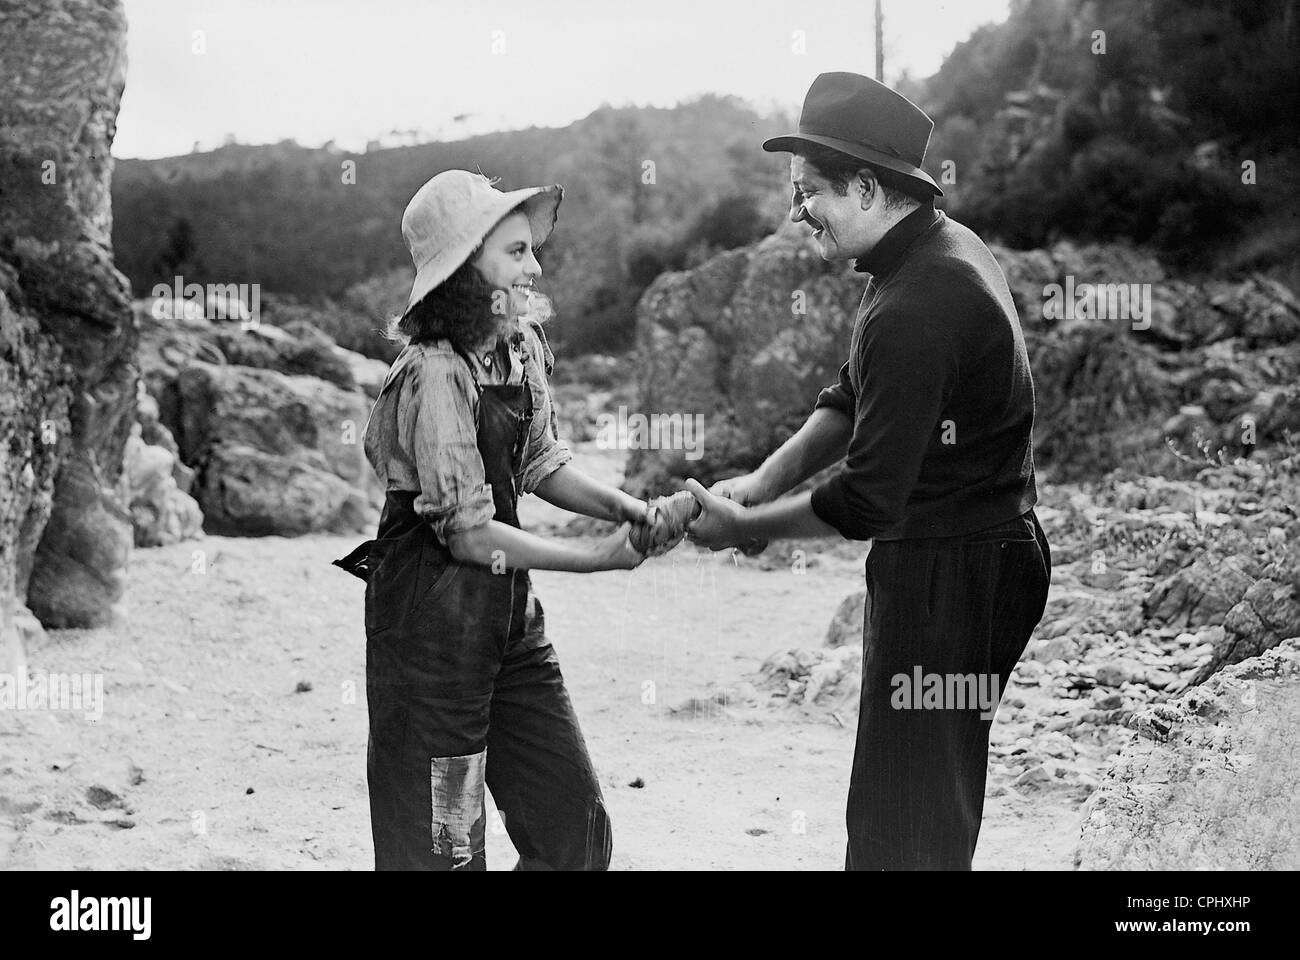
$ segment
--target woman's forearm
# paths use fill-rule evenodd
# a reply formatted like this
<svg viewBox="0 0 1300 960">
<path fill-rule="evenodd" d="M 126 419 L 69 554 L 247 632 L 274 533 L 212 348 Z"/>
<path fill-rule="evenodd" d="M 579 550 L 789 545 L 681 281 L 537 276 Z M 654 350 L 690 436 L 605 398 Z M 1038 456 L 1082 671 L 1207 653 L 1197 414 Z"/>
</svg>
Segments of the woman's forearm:
<svg viewBox="0 0 1300 960">
<path fill-rule="evenodd" d="M 646 503 L 614 487 L 598 482 L 570 464 L 565 464 L 546 477 L 536 488 L 534 492 L 547 502 L 566 510 L 599 519 L 617 521 L 638 519 L 645 514 Z"/>
<path fill-rule="evenodd" d="M 591 548 L 562 543 L 540 537 L 499 521 L 493 520 L 481 526 L 449 536 L 448 548 L 458 562 L 495 566 L 505 569 L 537 569 L 576 572 L 590 572 L 600 569 L 596 554 Z"/>
</svg>

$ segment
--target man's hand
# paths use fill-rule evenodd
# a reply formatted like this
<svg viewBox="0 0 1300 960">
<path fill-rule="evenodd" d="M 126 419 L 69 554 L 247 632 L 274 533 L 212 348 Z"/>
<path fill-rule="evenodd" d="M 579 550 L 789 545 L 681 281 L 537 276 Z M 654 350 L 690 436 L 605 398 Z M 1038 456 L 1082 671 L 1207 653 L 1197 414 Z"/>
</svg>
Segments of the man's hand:
<svg viewBox="0 0 1300 960">
<path fill-rule="evenodd" d="M 703 509 L 699 517 L 687 524 L 687 534 L 693 542 L 715 551 L 735 546 L 748 539 L 739 530 L 740 521 L 746 511 L 744 506 L 732 499 L 713 495 L 694 479 L 687 479 L 686 487 Z"/>
<path fill-rule="evenodd" d="M 748 474 L 716 482 L 708 491 L 718 497 L 724 497 L 746 506 L 753 506 L 769 502 L 776 496 L 759 471 Z M 754 556 L 766 549 L 768 541 L 761 539 L 750 539 L 738 544 L 742 553 L 748 556 Z"/>
<path fill-rule="evenodd" d="M 774 497 L 757 471 L 752 473 L 719 481 L 713 484 L 709 491 L 713 496 L 726 498 L 746 506 L 752 506 L 768 502 Z"/>
</svg>

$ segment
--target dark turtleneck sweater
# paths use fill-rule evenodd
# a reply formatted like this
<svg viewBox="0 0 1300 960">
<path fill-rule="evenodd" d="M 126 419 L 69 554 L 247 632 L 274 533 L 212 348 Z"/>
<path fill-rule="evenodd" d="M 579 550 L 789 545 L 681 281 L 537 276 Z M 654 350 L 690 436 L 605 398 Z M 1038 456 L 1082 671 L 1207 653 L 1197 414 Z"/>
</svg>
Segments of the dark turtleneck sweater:
<svg viewBox="0 0 1300 960">
<path fill-rule="evenodd" d="M 837 474 L 812 490 L 813 512 L 847 538 L 888 540 L 959 536 L 1020 516 L 1037 502 L 1031 436 L 1034 417 L 1034 391 L 1022 332 L 1005 276 L 985 244 L 969 229 L 949 219 L 930 202 L 901 219 L 854 268 L 872 276 L 857 315 L 849 356 L 837 383 L 821 391 L 815 406 L 839 409 L 855 422 L 847 457 Z"/>
</svg>

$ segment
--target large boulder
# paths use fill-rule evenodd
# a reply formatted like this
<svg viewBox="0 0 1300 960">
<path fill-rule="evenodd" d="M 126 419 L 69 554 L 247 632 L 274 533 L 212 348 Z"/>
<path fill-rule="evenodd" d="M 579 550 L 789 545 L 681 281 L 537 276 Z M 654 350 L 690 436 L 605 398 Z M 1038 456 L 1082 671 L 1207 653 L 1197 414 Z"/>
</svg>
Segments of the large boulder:
<svg viewBox="0 0 1300 960">
<path fill-rule="evenodd" d="M 217 534 L 258 536 L 273 535 L 294 536 L 316 532 L 357 533 L 373 529 L 379 513 L 363 493 L 331 472 L 297 458 L 274 454 L 236 442 L 215 444 L 207 456 L 196 491 L 203 510 L 205 529 Z"/>
<path fill-rule="evenodd" d="M 111 146 L 125 75 L 125 18 L 118 0 L 0 0 L 0 185 L 0 432 L 6 440 L 0 447 L 0 598 L 6 624 L 13 623 L 13 606 L 26 598 L 32 612 L 46 625 L 91 626 L 107 623 L 120 607 L 131 534 L 119 482 L 135 401 L 134 330 L 127 281 L 112 265 L 110 208 Z M 16 651 L 16 634 L 10 628 L 0 650 Z"/>
<path fill-rule="evenodd" d="M 370 406 L 363 393 L 343 390 L 313 376 L 293 376 L 249 367 L 212 365 L 196 360 L 180 370 L 177 381 L 179 423 L 176 438 L 182 458 L 198 470 L 195 494 L 205 518 L 204 528 L 211 533 L 258 535 L 295 535 L 317 531 L 362 532 L 376 523 L 384 492 L 363 454 L 362 434 Z"/>
<path fill-rule="evenodd" d="M 692 270 L 661 275 L 647 290 L 638 305 L 638 402 L 630 414 L 702 417 L 703 430 L 698 459 L 682 448 L 630 450 L 626 487 L 642 491 L 660 491 L 689 476 L 706 482 L 752 468 L 796 430 L 811 411 L 818 392 L 835 379 L 846 356 L 855 313 L 867 280 L 845 264 L 827 264 L 798 229 L 783 229 L 754 245 L 722 253 Z"/>
<path fill-rule="evenodd" d="M 1300 664 L 1300 636 L 1214 675 L 1206 684 L 1135 716 L 1133 724 L 1142 736 L 1121 751 L 1086 806 L 1076 865 L 1087 870 L 1294 870 L 1300 867 Z"/>
</svg>

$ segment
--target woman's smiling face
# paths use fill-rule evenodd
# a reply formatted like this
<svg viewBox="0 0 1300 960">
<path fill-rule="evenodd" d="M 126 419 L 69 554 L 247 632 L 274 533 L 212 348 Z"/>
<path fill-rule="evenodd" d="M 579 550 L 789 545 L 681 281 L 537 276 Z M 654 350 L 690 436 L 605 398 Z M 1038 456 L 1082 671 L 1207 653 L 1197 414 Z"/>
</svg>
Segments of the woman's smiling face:
<svg viewBox="0 0 1300 960">
<path fill-rule="evenodd" d="M 492 286 L 508 294 L 503 312 L 510 316 L 517 316 L 526 311 L 529 294 L 542 271 L 533 251 L 531 228 L 527 217 L 522 211 L 515 211 L 503 219 L 485 238 L 482 249 L 473 264 Z"/>
</svg>

